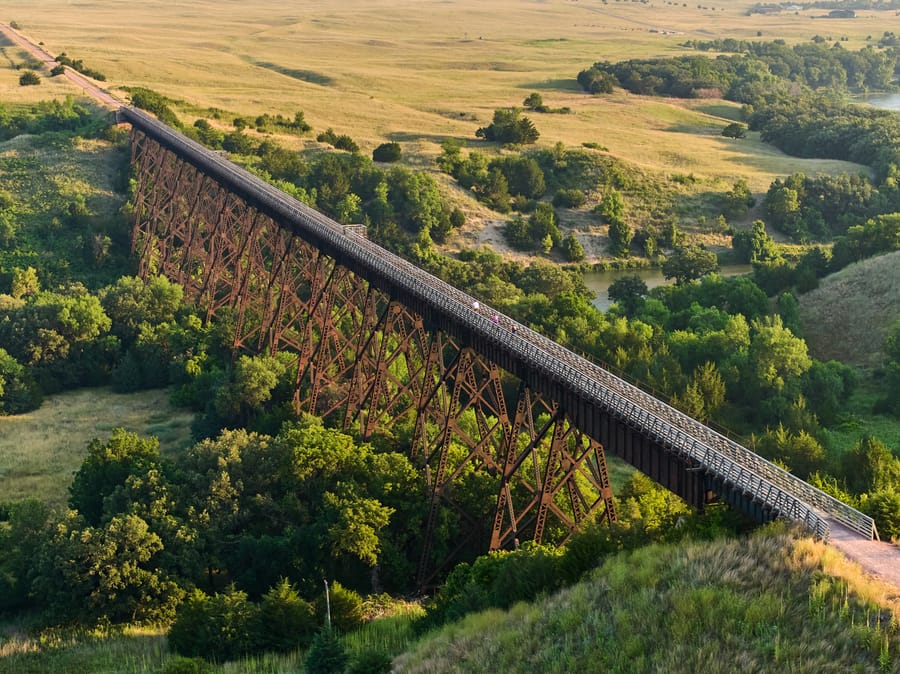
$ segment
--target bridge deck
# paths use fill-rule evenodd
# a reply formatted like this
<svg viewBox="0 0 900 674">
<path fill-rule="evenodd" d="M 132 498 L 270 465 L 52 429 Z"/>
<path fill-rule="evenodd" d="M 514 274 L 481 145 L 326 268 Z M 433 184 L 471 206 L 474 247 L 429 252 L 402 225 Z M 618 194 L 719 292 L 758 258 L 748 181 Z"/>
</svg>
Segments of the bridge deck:
<svg viewBox="0 0 900 674">
<path fill-rule="evenodd" d="M 622 379 L 485 305 L 473 310 L 474 298 L 363 238 L 349 233 L 345 228 L 173 130 L 142 111 L 124 106 L 118 114 L 120 120 L 126 121 L 230 189 L 270 217 L 386 293 L 422 314 L 430 323 L 489 353 L 496 363 L 541 391 L 549 387 L 572 407 L 581 411 L 579 424 L 588 435 L 598 438 L 596 418 L 604 414 L 613 417 L 683 461 L 710 476 L 717 483 L 744 494 L 774 514 L 801 522 L 820 538 L 828 540 L 831 520 L 839 522 L 862 538 L 878 538 L 873 520 Z M 499 324 L 491 320 L 494 313 L 501 317 Z"/>
</svg>

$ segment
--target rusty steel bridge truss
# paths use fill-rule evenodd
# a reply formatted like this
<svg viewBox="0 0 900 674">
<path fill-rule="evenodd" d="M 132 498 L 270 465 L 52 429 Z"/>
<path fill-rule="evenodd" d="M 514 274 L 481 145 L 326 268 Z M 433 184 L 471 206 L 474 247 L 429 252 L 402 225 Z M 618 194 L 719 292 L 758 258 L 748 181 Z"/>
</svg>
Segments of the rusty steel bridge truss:
<svg viewBox="0 0 900 674">
<path fill-rule="evenodd" d="M 761 522 L 780 517 L 795 520 L 826 541 L 835 523 L 864 538 L 878 538 L 872 519 L 600 367 L 487 307 L 474 308 L 472 297 L 366 240 L 355 227 L 344 227 L 286 195 L 139 110 L 123 106 L 117 118 L 132 125 L 132 161 L 135 177 L 133 246 L 143 276 L 160 273 L 178 282 L 209 317 L 230 313 L 234 349 L 262 353 L 295 353 L 295 406 L 367 437 L 408 428 L 412 456 L 426 475 L 431 500 L 418 581 L 425 584 L 440 562 L 430 548 L 440 508 L 453 508 L 481 549 L 510 548 L 522 539 L 563 541 L 588 517 L 616 518 L 604 454 L 613 453 L 698 508 L 713 495 Z M 454 494 L 455 480 L 471 469 L 493 476 L 496 495 L 494 513 L 471 513 Z"/>
<path fill-rule="evenodd" d="M 430 501 L 419 580 L 423 584 L 437 567 L 430 548 L 439 507 L 454 507 L 471 536 L 482 535 L 489 550 L 513 547 L 524 538 L 541 542 L 552 528 L 554 542 L 564 541 L 579 524 L 592 515 L 616 519 L 603 447 L 573 425 L 566 409 L 508 373 L 455 336 L 427 323 L 420 315 L 292 232 L 178 155 L 134 129 L 132 162 L 135 172 L 133 248 L 143 278 L 159 273 L 180 284 L 209 319 L 228 311 L 234 324 L 234 351 L 295 354 L 295 410 L 329 418 L 366 439 L 397 424 L 413 428 L 411 455 L 427 475 Z M 496 508 L 489 526 L 454 499 L 454 484 L 463 472 L 472 469 L 487 471 L 496 481 Z"/>
</svg>

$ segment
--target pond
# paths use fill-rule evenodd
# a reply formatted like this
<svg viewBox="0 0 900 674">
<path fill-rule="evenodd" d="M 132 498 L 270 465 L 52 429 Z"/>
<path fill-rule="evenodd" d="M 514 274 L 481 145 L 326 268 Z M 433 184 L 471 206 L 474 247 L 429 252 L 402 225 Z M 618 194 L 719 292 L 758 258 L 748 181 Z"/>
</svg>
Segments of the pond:
<svg viewBox="0 0 900 674">
<path fill-rule="evenodd" d="M 648 269 L 591 271 L 586 273 L 584 277 L 586 286 L 597 294 L 592 304 L 602 311 L 607 311 L 612 304 L 608 298 L 607 291 L 609 286 L 618 279 L 630 275 L 638 275 L 647 285 L 649 289 L 673 282 L 665 279 L 659 267 Z M 721 265 L 719 272 L 722 276 L 733 276 L 750 273 L 753 268 L 748 264 Z"/>
</svg>

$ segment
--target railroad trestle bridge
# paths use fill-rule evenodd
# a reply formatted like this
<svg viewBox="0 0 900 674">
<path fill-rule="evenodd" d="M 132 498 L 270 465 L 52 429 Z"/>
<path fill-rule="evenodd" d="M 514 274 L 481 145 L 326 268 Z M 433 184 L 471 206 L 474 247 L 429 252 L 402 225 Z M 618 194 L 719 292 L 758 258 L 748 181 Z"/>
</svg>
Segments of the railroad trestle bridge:
<svg viewBox="0 0 900 674">
<path fill-rule="evenodd" d="M 418 581 L 425 582 L 435 567 L 435 554 L 429 547 L 440 507 L 454 507 L 469 533 L 489 549 L 509 548 L 524 539 L 564 541 L 587 516 L 616 518 L 605 455 L 612 452 L 699 509 L 712 494 L 762 522 L 780 517 L 799 521 L 825 541 L 835 521 L 866 538 L 878 538 L 873 520 L 607 371 L 486 306 L 474 307 L 474 299 L 287 195 L 137 109 L 122 106 L 117 118 L 132 125 L 132 163 L 136 181 L 132 245 L 143 276 L 160 273 L 184 286 L 187 295 L 211 317 L 230 312 L 235 350 L 295 353 L 295 408 L 329 418 L 367 438 L 402 421 L 413 430 L 411 453 L 429 480 L 430 508 Z M 470 512 L 454 499 L 453 483 L 465 470 L 484 469 L 496 480 L 496 506 L 492 515 Z"/>
</svg>

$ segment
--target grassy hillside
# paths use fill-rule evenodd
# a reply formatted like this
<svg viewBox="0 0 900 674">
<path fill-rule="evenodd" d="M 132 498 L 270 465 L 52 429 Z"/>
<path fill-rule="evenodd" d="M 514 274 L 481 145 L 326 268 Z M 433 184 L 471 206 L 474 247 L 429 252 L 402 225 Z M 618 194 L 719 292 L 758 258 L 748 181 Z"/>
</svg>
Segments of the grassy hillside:
<svg viewBox="0 0 900 674">
<path fill-rule="evenodd" d="M 883 588 L 864 579 L 838 552 L 812 540 L 781 533 L 776 529 L 746 539 L 679 546 L 653 546 L 610 559 L 585 582 L 535 604 L 514 606 L 509 612 L 493 611 L 473 615 L 426 638 L 394 662 L 394 672 L 644 672 L 653 671 L 694 673 L 699 672 L 900 672 L 900 638 L 896 618 L 900 603 Z"/>
<path fill-rule="evenodd" d="M 812 355 L 821 360 L 835 359 L 846 363 L 868 368 L 880 366 L 883 356 L 883 344 L 889 327 L 900 315 L 900 252 L 894 252 L 854 264 L 822 280 L 820 287 L 800 297 L 800 311 L 803 333 Z"/>
</svg>

